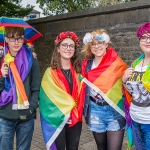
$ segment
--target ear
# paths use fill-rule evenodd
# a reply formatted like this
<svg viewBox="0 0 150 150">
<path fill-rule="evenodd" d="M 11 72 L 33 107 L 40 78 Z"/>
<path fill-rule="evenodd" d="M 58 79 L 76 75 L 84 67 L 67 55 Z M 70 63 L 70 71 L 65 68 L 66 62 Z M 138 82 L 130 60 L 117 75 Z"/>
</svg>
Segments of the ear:
<svg viewBox="0 0 150 150">
<path fill-rule="evenodd" d="M 106 43 L 106 50 L 108 47 L 108 43 Z"/>
<path fill-rule="evenodd" d="M 6 43 L 8 43 L 8 38 L 6 37 L 4 38 Z"/>
</svg>

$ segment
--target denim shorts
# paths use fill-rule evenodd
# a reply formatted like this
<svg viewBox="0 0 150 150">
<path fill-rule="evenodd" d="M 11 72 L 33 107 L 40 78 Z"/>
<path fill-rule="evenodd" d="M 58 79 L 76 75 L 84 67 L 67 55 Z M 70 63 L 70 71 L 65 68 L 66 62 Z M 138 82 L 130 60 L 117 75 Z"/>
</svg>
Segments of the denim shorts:
<svg viewBox="0 0 150 150">
<path fill-rule="evenodd" d="M 114 117 L 112 111 L 112 107 L 111 109 L 110 105 L 100 106 L 91 101 L 90 102 L 90 111 L 89 120 L 89 124 L 88 126 L 90 130 L 95 132 L 99 133 L 107 131 L 116 131 L 120 130 L 120 126 L 117 120 L 114 120 Z"/>
</svg>

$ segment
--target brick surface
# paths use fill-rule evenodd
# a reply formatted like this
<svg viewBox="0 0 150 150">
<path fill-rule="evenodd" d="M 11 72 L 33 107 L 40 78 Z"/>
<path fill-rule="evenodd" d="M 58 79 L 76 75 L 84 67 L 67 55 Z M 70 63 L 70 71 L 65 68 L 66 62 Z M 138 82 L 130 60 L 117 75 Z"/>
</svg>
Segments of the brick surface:
<svg viewBox="0 0 150 150">
<path fill-rule="evenodd" d="M 87 127 L 85 123 L 84 125 L 83 123 L 82 130 L 79 146 L 79 150 L 97 150 L 97 149 L 93 136 L 91 132 Z M 39 114 L 39 109 L 37 112 L 37 119 L 35 121 L 35 126 L 34 133 L 32 141 L 31 150 L 46 150 L 45 144 L 43 138 L 41 128 L 41 126 Z M 122 150 L 126 150 L 127 146 L 127 142 L 126 138 L 124 138 Z M 15 150 L 15 141 L 14 143 L 14 150 Z M 131 150 L 135 150 L 134 146 Z"/>
</svg>

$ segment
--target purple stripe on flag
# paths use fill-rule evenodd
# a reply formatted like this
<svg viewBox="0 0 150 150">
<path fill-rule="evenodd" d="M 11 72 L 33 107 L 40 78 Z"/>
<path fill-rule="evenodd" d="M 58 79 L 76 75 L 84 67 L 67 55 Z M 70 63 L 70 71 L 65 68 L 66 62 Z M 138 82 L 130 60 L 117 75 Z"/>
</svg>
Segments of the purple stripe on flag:
<svg viewBox="0 0 150 150">
<path fill-rule="evenodd" d="M 41 113 L 40 114 L 41 123 L 43 134 L 43 135 L 45 143 L 47 143 L 51 138 L 54 133 L 55 133 L 56 129 L 46 121 L 43 117 Z"/>
</svg>

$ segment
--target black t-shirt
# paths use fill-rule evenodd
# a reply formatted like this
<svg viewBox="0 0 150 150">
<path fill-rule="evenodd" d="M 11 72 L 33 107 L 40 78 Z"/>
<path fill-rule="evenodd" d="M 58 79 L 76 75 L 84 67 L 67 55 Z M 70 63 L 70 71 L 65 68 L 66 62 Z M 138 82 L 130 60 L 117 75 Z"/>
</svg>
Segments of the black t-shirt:
<svg viewBox="0 0 150 150">
<path fill-rule="evenodd" d="M 70 69 L 62 69 L 62 71 L 68 82 L 70 90 L 71 95 L 72 93 L 73 85 L 72 74 Z"/>
</svg>

